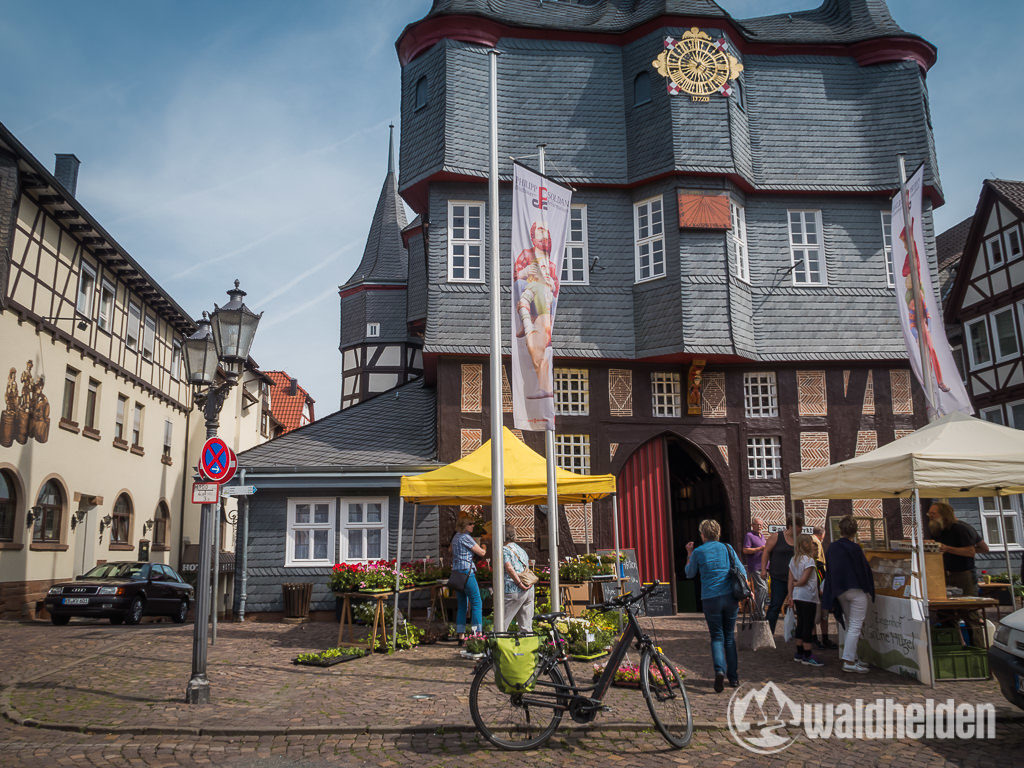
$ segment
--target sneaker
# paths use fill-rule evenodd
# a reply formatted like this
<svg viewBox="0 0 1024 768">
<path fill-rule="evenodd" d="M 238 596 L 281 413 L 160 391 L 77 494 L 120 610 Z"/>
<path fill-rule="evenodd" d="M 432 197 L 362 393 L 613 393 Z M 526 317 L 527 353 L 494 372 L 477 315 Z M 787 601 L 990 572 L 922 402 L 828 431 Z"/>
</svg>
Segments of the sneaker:
<svg viewBox="0 0 1024 768">
<path fill-rule="evenodd" d="M 793 657 L 793 661 L 797 663 L 801 663 L 804 661 L 804 657 L 800 650 L 797 650 Z"/>
<path fill-rule="evenodd" d="M 843 672 L 857 673 L 862 674 L 867 673 L 869 670 L 865 667 L 859 666 L 856 662 L 852 663 L 844 661 L 841 668 Z"/>
<path fill-rule="evenodd" d="M 737 688 L 739 686 L 739 682 L 738 678 L 733 680 L 729 680 L 728 683 L 729 687 L 733 688 Z"/>
<path fill-rule="evenodd" d="M 865 672 L 870 671 L 870 665 L 860 660 L 858 660 L 853 663 Z"/>
<path fill-rule="evenodd" d="M 803 664 L 814 667 L 821 667 L 825 665 L 812 655 L 808 655 L 801 660 Z"/>
<path fill-rule="evenodd" d="M 721 673 L 716 673 L 714 684 L 714 689 L 716 693 L 722 692 L 724 688 L 724 675 Z"/>
</svg>

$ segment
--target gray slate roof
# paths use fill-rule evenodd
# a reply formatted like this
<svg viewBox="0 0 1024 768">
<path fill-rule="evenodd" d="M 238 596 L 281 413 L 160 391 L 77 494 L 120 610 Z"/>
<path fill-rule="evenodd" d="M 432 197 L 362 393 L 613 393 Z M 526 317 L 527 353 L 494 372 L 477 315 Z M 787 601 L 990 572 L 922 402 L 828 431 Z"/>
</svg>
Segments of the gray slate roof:
<svg viewBox="0 0 1024 768">
<path fill-rule="evenodd" d="M 401 235 L 402 230 L 407 226 L 407 221 L 404 206 L 398 192 L 397 178 L 394 167 L 393 137 L 389 145 L 389 158 L 388 171 L 376 207 L 361 262 L 351 277 L 342 287 L 349 287 L 363 282 L 404 281 L 407 276 L 407 258 Z"/>
<path fill-rule="evenodd" d="M 478 15 L 523 27 L 595 32 L 618 33 L 632 29 L 654 18 L 666 15 L 729 19 L 751 42 L 846 43 L 887 36 L 910 36 L 893 19 L 884 0 L 825 0 L 818 8 L 736 21 L 725 9 L 710 0 L 583 0 L 554 2 L 538 0 L 436 0 L 426 18 L 447 15 Z"/>
<path fill-rule="evenodd" d="M 1024 218 L 1024 182 L 999 179 L 986 179 L 984 183 L 993 188 L 996 192 L 1014 211 L 1019 217 Z"/>
<path fill-rule="evenodd" d="M 437 465 L 435 391 L 418 380 L 340 411 L 241 453 L 238 457 L 239 466 L 247 469 L 268 468 L 298 471 L 311 468 L 320 471 L 428 467 Z"/>
</svg>

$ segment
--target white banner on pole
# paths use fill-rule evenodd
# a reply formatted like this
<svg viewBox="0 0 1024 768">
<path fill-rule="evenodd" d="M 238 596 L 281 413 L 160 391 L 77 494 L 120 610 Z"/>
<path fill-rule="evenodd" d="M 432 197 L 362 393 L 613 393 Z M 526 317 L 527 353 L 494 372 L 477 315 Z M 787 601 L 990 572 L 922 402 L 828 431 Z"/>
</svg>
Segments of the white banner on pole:
<svg viewBox="0 0 1024 768">
<path fill-rule="evenodd" d="M 511 249 L 512 257 L 512 382 L 514 422 L 516 428 L 526 430 L 554 429 L 554 392 L 551 339 L 559 290 L 559 283 L 570 211 L 571 193 L 568 189 L 520 165 L 515 163 L 512 215 Z"/>
<path fill-rule="evenodd" d="M 906 346 L 912 369 L 925 391 L 926 399 L 935 400 L 930 404 L 939 416 L 956 411 L 972 414 L 973 410 L 967 393 L 958 373 L 944 329 L 942 313 L 937 306 L 924 244 L 922 217 L 923 165 L 907 183 L 913 247 L 918 257 L 922 302 L 915 301 L 911 275 L 912 261 L 908 254 L 903 210 L 899 193 L 892 198 L 891 229 L 892 260 L 900 318 Z M 933 392 L 929 393 L 924 379 L 918 336 L 923 327 L 928 358 L 925 364 L 931 368 Z M 919 302 L 924 304 L 923 323 L 919 309 Z"/>
</svg>

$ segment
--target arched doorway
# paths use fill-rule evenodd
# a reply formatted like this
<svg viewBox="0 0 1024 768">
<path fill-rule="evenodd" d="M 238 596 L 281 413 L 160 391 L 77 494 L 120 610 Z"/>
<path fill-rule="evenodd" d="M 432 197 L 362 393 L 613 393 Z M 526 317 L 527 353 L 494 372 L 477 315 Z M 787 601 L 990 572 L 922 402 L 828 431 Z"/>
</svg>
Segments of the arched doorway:
<svg viewBox="0 0 1024 768">
<path fill-rule="evenodd" d="M 667 433 L 646 442 L 630 456 L 618 477 L 618 488 L 622 547 L 636 549 L 641 579 L 648 582 L 655 579 L 671 584 L 675 604 L 680 611 L 700 610 L 699 587 L 695 580 L 686 580 L 684 572 L 686 559 L 685 544 L 690 541 L 700 544 L 698 527 L 701 520 L 712 517 L 721 524 L 723 541 L 733 540 L 732 517 L 724 484 L 708 457 L 696 446 L 678 435 Z"/>
</svg>

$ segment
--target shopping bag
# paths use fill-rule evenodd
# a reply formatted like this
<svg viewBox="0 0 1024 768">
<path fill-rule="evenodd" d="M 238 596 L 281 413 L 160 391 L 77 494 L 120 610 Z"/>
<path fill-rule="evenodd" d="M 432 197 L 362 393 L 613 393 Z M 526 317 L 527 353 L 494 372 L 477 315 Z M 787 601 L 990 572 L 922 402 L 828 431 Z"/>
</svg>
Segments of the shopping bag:
<svg viewBox="0 0 1024 768">
<path fill-rule="evenodd" d="M 751 617 L 750 615 L 746 615 L 737 629 L 737 646 L 755 651 L 767 648 L 775 649 L 775 642 L 767 621 Z"/>
<path fill-rule="evenodd" d="M 792 641 L 795 637 L 796 623 L 795 609 L 789 608 L 785 614 L 783 624 L 783 631 L 784 641 L 788 643 Z"/>
</svg>

